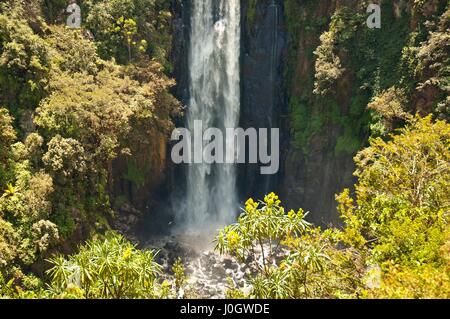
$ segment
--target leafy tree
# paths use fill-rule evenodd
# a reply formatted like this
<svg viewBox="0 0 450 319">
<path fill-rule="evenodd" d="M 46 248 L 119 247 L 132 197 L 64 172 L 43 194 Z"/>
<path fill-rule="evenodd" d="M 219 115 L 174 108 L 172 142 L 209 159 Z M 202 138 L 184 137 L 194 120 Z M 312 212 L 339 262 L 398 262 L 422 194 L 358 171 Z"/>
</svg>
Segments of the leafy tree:
<svg viewBox="0 0 450 319">
<path fill-rule="evenodd" d="M 314 53 L 316 55 L 315 74 L 315 83 L 314 94 L 325 95 L 330 91 L 334 84 L 342 75 L 344 71 L 341 65 L 341 61 L 339 57 L 335 52 L 335 34 L 331 30 L 322 34 L 320 38 L 321 43 Z"/>
<path fill-rule="evenodd" d="M 80 73 L 85 72 L 91 75 L 96 75 L 101 67 L 102 62 L 98 55 L 95 43 L 91 40 L 85 32 L 77 29 L 72 29 L 57 25 L 48 26 L 48 34 L 45 38 L 47 44 L 53 49 L 51 52 L 52 62 L 55 64 L 53 70 L 56 72 L 62 71 L 70 73 Z M 57 76 L 59 74 L 52 74 L 53 76 Z"/>
<path fill-rule="evenodd" d="M 248 257 L 252 257 L 258 270 L 264 273 L 268 273 L 270 266 L 279 252 L 282 241 L 287 239 L 289 235 L 299 235 L 305 231 L 309 225 L 304 219 L 304 212 L 302 211 L 285 213 L 284 208 L 280 206 L 281 202 L 275 194 L 271 193 L 265 197 L 264 202 L 260 203 L 255 202 L 250 198 L 246 203 L 244 213 L 239 217 L 238 222 L 221 230 L 217 238 L 217 242 L 216 249 L 221 253 L 231 253 L 244 260 Z M 258 260 L 257 250 L 261 253 L 261 260 Z M 259 208 L 262 203 L 263 207 Z"/>
<path fill-rule="evenodd" d="M 421 282 L 426 285 L 426 272 L 430 274 L 430 293 L 440 281 L 448 285 L 448 251 L 443 252 L 443 248 L 448 242 L 449 223 L 450 163 L 450 126 L 442 121 L 433 122 L 430 116 L 422 119 L 418 117 L 411 119 L 408 126 L 400 130 L 398 135 L 391 135 L 391 140 L 385 141 L 380 138 L 371 140 L 371 146 L 358 154 L 355 159 L 357 167 L 355 174 L 359 180 L 356 186 L 356 202 L 352 199 L 348 190 L 337 197 L 339 208 L 346 225 L 341 236 L 343 241 L 366 252 L 369 263 L 377 263 L 381 265 L 385 275 L 385 284 L 393 286 L 384 290 L 394 289 L 401 279 L 408 280 L 403 296 L 427 297 L 426 288 L 419 287 L 415 290 L 413 282 Z M 440 280 L 432 279 L 440 272 L 435 272 L 431 269 L 439 269 L 442 276 Z M 441 296 L 448 296 L 444 289 Z M 387 296 L 395 296 L 391 292 Z"/>
<path fill-rule="evenodd" d="M 234 256 L 250 265 L 252 274 L 248 279 L 253 288 L 251 296 L 258 298 L 294 298 L 333 297 L 357 292 L 360 275 L 354 264 L 350 262 L 352 254 L 346 251 L 338 251 L 330 233 L 321 233 L 319 229 L 314 229 L 304 220 L 305 214 L 302 210 L 285 212 L 277 195 L 271 193 L 265 197 L 263 202 L 257 203 L 250 199 L 246 202 L 243 214 L 239 217 L 238 222 L 221 230 L 217 238 L 216 250 L 222 253 L 228 253 Z M 232 297 L 241 297 L 245 295 L 234 287 L 226 294 Z"/>
<path fill-rule="evenodd" d="M 16 245 L 19 243 L 19 239 L 14 229 L 12 224 L 6 221 L 1 217 L 0 218 L 0 269 L 4 270 L 9 268 L 10 265 L 17 255 Z"/>
<path fill-rule="evenodd" d="M 133 47 L 138 49 L 137 53 L 146 53 L 168 68 L 169 67 L 168 56 L 171 46 L 170 19 L 171 21 L 170 6 L 170 1 L 166 0 L 91 0 L 83 1 L 83 10 L 86 12 L 85 25 L 87 29 L 91 30 L 99 47 L 101 57 L 107 59 L 114 57 L 121 63 L 125 63 L 131 60 L 130 56 L 133 50 Z"/>
<path fill-rule="evenodd" d="M 386 264 L 381 283 L 373 289 L 369 290 L 362 294 L 363 298 L 406 299 L 441 299 L 450 297 L 450 272 L 449 267 L 436 267 L 432 265 L 422 265 L 415 267 L 409 267 L 396 264 Z"/>
<path fill-rule="evenodd" d="M 50 197 L 54 190 L 52 178 L 43 172 L 33 173 L 30 161 L 21 158 L 22 150 L 26 147 L 21 143 L 17 143 L 12 146 L 10 162 L 11 175 L 15 177 L 13 181 L 7 184 L 0 197 L 0 222 L 1 226 L 0 237 L 0 271 L 8 277 L 12 276 L 19 278 L 23 275 L 17 267 L 31 264 L 59 241 L 59 234 L 57 226 L 50 221 L 52 212 Z"/>
<path fill-rule="evenodd" d="M 87 167 L 85 154 L 83 146 L 76 140 L 72 139 L 63 139 L 60 135 L 56 135 L 48 144 L 48 152 L 41 158 L 49 171 L 53 173 L 54 176 L 59 176 L 63 178 L 70 177 L 77 173 L 82 174 L 85 172 Z"/>
<path fill-rule="evenodd" d="M 360 152 L 355 159 L 357 167 L 355 174 L 359 179 L 356 189 L 358 207 L 352 207 L 352 201 L 348 196 L 348 191 L 343 193 L 339 200 L 341 212 L 345 213 L 344 217 L 349 229 L 355 229 L 368 240 L 382 241 L 384 236 L 392 234 L 389 226 L 399 222 L 416 219 L 421 225 L 420 229 L 435 226 L 441 227 L 445 225 L 445 211 L 449 209 L 450 202 L 448 196 L 450 189 L 449 178 L 450 170 L 449 161 L 450 157 L 449 148 L 449 125 L 441 121 L 433 123 L 431 117 L 422 119 L 416 118 L 405 128 L 400 130 L 400 134 L 391 136 L 392 140 L 386 142 L 380 138 L 372 139 L 370 147 Z M 421 231 L 418 236 L 424 235 Z"/>
<path fill-rule="evenodd" d="M 437 114 L 440 119 L 444 119 L 448 121 L 450 118 L 450 94 L 449 84 L 450 72 L 449 68 L 450 62 L 450 57 L 448 53 L 450 49 L 450 36 L 448 31 L 450 26 L 450 8 L 447 3 L 447 9 L 442 15 L 434 28 L 430 31 L 430 35 L 426 42 L 421 45 L 417 51 L 417 55 L 419 62 L 416 69 L 423 79 L 418 87 L 419 93 L 431 88 L 437 89 L 439 93 L 435 99 L 436 110 L 432 110 Z"/>
<path fill-rule="evenodd" d="M 384 130 L 389 132 L 393 130 L 395 121 L 408 119 L 410 116 L 403 108 L 407 101 L 404 91 L 396 87 L 392 87 L 375 97 L 371 103 L 369 103 L 368 108 L 377 112 L 383 118 L 383 122 Z"/>
<path fill-rule="evenodd" d="M 11 144 L 15 141 L 16 137 L 16 132 L 12 126 L 13 118 L 9 114 L 8 110 L 0 107 L 0 185 L 4 185 L 7 180 L 8 164 L 8 160 L 11 155 Z"/>
<path fill-rule="evenodd" d="M 185 268 L 181 259 L 182 258 L 178 258 L 175 262 L 172 267 L 172 271 L 174 275 L 175 279 L 174 284 L 175 282 L 175 290 L 178 297 L 183 297 L 182 289 L 186 286 L 187 277 L 185 272 Z"/>
<path fill-rule="evenodd" d="M 83 13 L 87 15 L 87 26 L 93 26 L 91 34 L 88 29 L 74 30 L 64 27 L 61 12 L 68 3 L 58 0 L 8 0 L 0 3 L 0 106 L 0 127 L 0 273 L 6 285 L 11 283 L 14 296 L 31 297 L 39 295 L 41 289 L 26 283 L 25 269 L 41 269 L 48 254 L 62 244 L 72 246 L 75 230 L 79 229 L 77 240 L 84 239 L 100 227 L 109 228 L 108 223 L 112 217 L 109 198 L 113 180 L 112 163 L 119 156 L 129 157 L 133 161 L 133 152 L 138 152 L 140 144 L 159 145 L 165 142 L 173 126 L 172 116 L 179 114 L 180 104 L 168 91 L 175 83 L 165 75 L 162 65 L 149 57 L 149 54 L 163 62 L 170 47 L 168 2 L 148 0 L 140 1 L 83 1 Z M 133 61 L 125 67 L 117 64 L 114 60 L 106 61 L 99 57 L 117 57 L 120 63 L 122 51 L 128 43 L 132 46 L 126 52 L 132 54 Z M 22 131 L 13 125 L 34 120 L 36 125 Z M 98 26 L 108 26 L 103 29 L 97 27 L 91 16 L 95 10 L 107 14 L 99 16 Z M 113 29 L 121 16 L 125 17 L 117 35 Z M 113 54 L 105 54 L 108 45 L 119 50 Z M 79 291 L 75 288 L 69 295 L 77 297 Z M 157 47 L 165 53 L 159 57 Z M 167 285 L 160 289 L 168 294 Z M 62 22 L 60 26 L 48 23 Z"/>
<path fill-rule="evenodd" d="M 117 25 L 115 29 L 116 32 L 119 32 L 124 39 L 125 40 L 128 52 L 128 61 L 130 62 L 132 59 L 132 48 L 137 44 L 134 40 L 135 35 L 136 37 L 137 31 L 137 27 L 136 22 L 132 19 L 126 19 L 122 16 L 117 20 Z M 142 40 L 142 43 L 145 43 L 145 40 Z M 145 47 L 143 50 L 145 51 Z"/>
<path fill-rule="evenodd" d="M 37 35 L 30 26 L 24 17 L 25 15 L 23 8 L 20 4 L 12 5 L 12 9 L 7 7 L 0 8 L 0 103 L 4 105 L 18 107 L 33 109 L 44 95 L 48 81 L 49 74 L 51 67 L 50 53 L 43 38 Z"/>
</svg>

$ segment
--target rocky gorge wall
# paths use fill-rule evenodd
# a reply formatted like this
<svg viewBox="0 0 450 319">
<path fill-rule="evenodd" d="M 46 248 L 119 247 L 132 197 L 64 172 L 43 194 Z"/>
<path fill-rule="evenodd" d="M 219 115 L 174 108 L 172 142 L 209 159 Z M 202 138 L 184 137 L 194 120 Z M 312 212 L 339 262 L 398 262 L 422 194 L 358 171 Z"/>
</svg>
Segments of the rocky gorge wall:
<svg viewBox="0 0 450 319">
<path fill-rule="evenodd" d="M 315 223 L 322 226 L 331 223 L 338 223 L 338 215 L 336 209 L 335 195 L 346 187 L 350 187 L 355 181 L 352 175 L 354 170 L 353 159 L 356 150 L 349 152 L 335 152 L 337 140 L 344 133 L 341 124 L 326 119 L 324 115 L 332 105 L 323 99 L 317 98 L 313 92 L 315 75 L 315 62 L 316 58 L 313 53 L 320 44 L 320 36 L 328 30 L 332 15 L 341 6 L 356 6 L 359 1 L 289 1 L 285 1 L 288 20 L 286 27 L 289 34 L 289 53 L 285 75 L 287 95 L 283 126 L 289 128 L 287 135 L 287 147 L 280 176 L 279 190 L 281 198 L 285 199 L 288 207 L 294 209 L 300 207 L 310 212 L 309 219 Z M 348 114 L 352 91 L 352 75 L 348 72 L 337 85 L 336 94 L 332 99 L 338 116 Z"/>
<path fill-rule="evenodd" d="M 319 1 L 313 6 L 310 1 L 296 1 L 294 6 L 287 1 L 268 1 L 243 1 L 244 16 L 243 20 L 242 85 L 243 92 L 241 122 L 243 127 L 281 127 L 280 156 L 281 169 L 278 174 L 270 177 L 259 175 L 257 168 L 249 164 L 241 170 L 240 180 L 242 199 L 250 197 L 261 198 L 266 192 L 273 191 L 279 193 L 287 208 L 297 209 L 301 207 L 310 212 L 310 220 L 320 225 L 338 221 L 334 196 L 340 190 L 353 184 L 353 154 L 335 155 L 334 150 L 336 141 L 342 130 L 336 123 L 323 123 L 323 131 L 314 133 L 309 125 L 302 128 L 310 137 L 308 150 L 296 144 L 297 127 L 294 122 L 296 115 L 291 102 L 299 96 L 319 115 L 326 106 L 314 99 L 311 85 L 314 81 L 315 69 L 315 59 L 312 53 L 320 43 L 319 37 L 326 29 L 330 20 L 338 5 L 343 5 L 342 1 Z M 343 81 L 338 91 L 342 93 L 338 98 L 343 109 L 348 108 L 350 79 Z M 312 32 L 308 25 L 317 23 L 317 28 Z M 307 122 L 307 114 L 302 114 Z"/>
<path fill-rule="evenodd" d="M 281 128 L 281 116 L 286 110 L 286 94 L 284 72 L 286 63 L 288 44 L 288 35 L 286 31 L 284 8 L 283 1 L 261 0 L 263 1 L 242 1 L 243 16 L 241 24 L 242 30 L 241 75 L 241 88 L 242 92 L 241 105 L 241 117 L 240 126 L 245 129 L 250 128 Z M 243 202 L 250 197 L 261 198 L 266 194 L 278 188 L 279 175 L 260 175 L 260 164 L 246 164 L 241 166 L 239 172 L 240 198 Z M 286 149 L 286 132 L 282 132 L 280 149 Z"/>
<path fill-rule="evenodd" d="M 445 59 L 445 53 L 438 53 L 445 44 L 445 26 L 448 31 L 448 2 L 440 0 L 424 1 L 394 0 L 365 1 L 347 0 L 309 1 L 285 0 L 284 7 L 288 37 L 288 59 L 285 72 L 287 103 L 287 113 L 281 115 L 282 127 L 288 128 L 289 145 L 280 177 L 279 192 L 290 208 L 301 207 L 311 212 L 310 219 L 319 225 L 340 223 L 336 210 L 335 195 L 354 184 L 355 180 L 352 174 L 354 170 L 353 158 L 356 153 L 367 145 L 369 137 L 384 136 L 403 125 L 401 117 L 391 123 L 382 115 L 382 108 L 395 102 L 403 108 L 400 112 L 431 114 L 442 119 L 449 116 L 448 89 L 438 84 L 447 81 L 430 69 L 430 65 L 441 65 Z M 369 28 L 367 21 L 370 15 L 367 11 L 369 4 L 378 4 L 381 9 L 381 28 Z M 372 101 L 377 101 L 381 109 L 374 111 Z M 443 39 L 438 47 L 434 44 L 437 38 Z"/>
<path fill-rule="evenodd" d="M 277 175 L 265 176 L 259 174 L 259 165 L 240 165 L 238 176 L 238 193 L 242 202 L 250 197 L 260 198 L 269 191 L 277 192 L 287 208 L 297 209 L 301 207 L 310 213 L 309 220 L 320 226 L 340 224 L 334 195 L 355 184 L 353 158 L 358 151 L 364 147 L 379 121 L 367 107 L 373 98 L 392 87 L 402 86 L 410 97 L 408 104 L 411 112 L 427 109 L 426 113 L 430 113 L 438 95 L 435 88 L 426 87 L 423 91 L 418 90 L 419 79 L 412 77 L 413 72 L 405 62 L 414 58 L 407 55 L 409 47 L 418 46 L 428 37 L 427 21 L 437 21 L 445 10 L 445 1 L 437 0 L 418 4 L 413 1 L 400 0 L 392 1 L 372 1 L 380 4 L 382 9 L 382 28 L 373 30 L 366 26 L 368 1 L 346 0 L 242 0 L 241 89 L 241 109 L 240 126 L 244 128 L 281 127 L 280 156 L 280 171 Z M 183 104 L 188 104 L 188 72 L 187 55 L 189 42 L 190 0 L 178 0 L 173 2 L 173 41 L 172 60 L 177 87 L 173 91 Z M 169 160 L 165 165 L 163 186 L 164 194 L 176 197 L 184 192 L 184 169 L 180 166 L 174 166 Z M 318 54 L 329 69 L 317 68 Z M 320 93 L 321 83 L 316 82 L 325 77 L 325 89 Z M 182 126 L 184 122 L 180 117 L 176 125 Z"/>
<path fill-rule="evenodd" d="M 241 116 L 240 127 L 245 128 L 264 128 L 277 127 L 281 128 L 280 155 L 281 170 L 278 174 L 269 176 L 259 175 L 259 165 L 255 164 L 240 165 L 238 176 L 238 193 L 242 201 L 250 197 L 260 198 L 269 191 L 279 192 L 287 207 L 296 209 L 302 207 L 311 212 L 310 219 L 319 224 L 337 220 L 334 198 L 334 194 L 353 183 L 352 173 L 353 169 L 352 154 L 341 156 L 334 156 L 333 151 L 340 128 L 332 124 L 326 125 L 323 134 L 314 137 L 308 155 L 294 145 L 292 125 L 292 114 L 289 103 L 291 96 L 312 94 L 311 84 L 314 80 L 314 58 L 310 55 L 318 45 L 321 32 L 326 30 L 328 22 L 336 7 L 335 1 L 324 1 L 317 7 L 306 7 L 302 16 L 304 20 L 323 21 L 322 27 L 313 33 L 308 30 L 306 24 L 294 35 L 289 32 L 285 1 L 260 0 L 256 1 L 242 0 L 242 7 L 241 98 Z M 175 67 L 174 75 L 177 81 L 176 95 L 185 105 L 188 99 L 187 86 L 187 46 L 189 42 L 189 1 L 177 1 L 175 6 L 173 59 Z M 182 167 L 174 167 L 168 163 L 171 177 L 169 189 L 173 192 L 182 192 L 183 178 Z M 345 86 L 350 84 L 343 83 L 341 100 L 344 104 L 348 104 L 347 90 Z M 298 1 L 298 5 L 302 6 L 304 1 Z"/>
</svg>

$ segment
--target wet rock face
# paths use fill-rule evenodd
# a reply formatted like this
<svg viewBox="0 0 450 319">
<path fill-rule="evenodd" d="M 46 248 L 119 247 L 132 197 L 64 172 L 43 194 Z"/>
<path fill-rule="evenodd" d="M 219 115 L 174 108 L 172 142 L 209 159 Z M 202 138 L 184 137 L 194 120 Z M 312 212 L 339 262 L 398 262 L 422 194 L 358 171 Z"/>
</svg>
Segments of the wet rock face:
<svg viewBox="0 0 450 319">
<path fill-rule="evenodd" d="M 244 128 L 276 128 L 280 127 L 279 119 L 280 111 L 285 106 L 284 85 L 284 68 L 286 59 L 287 35 L 284 23 L 283 1 L 262 0 L 257 2 L 253 8 L 249 0 L 243 0 L 242 5 L 242 18 L 241 25 L 242 29 L 241 76 L 241 121 L 240 126 Z M 240 168 L 239 173 L 242 200 L 252 197 L 259 198 L 269 191 L 273 191 L 276 186 L 276 175 L 260 175 L 260 165 L 254 164 L 248 164 Z"/>
<path fill-rule="evenodd" d="M 343 129 L 339 124 L 328 121 L 322 128 L 320 133 L 315 133 L 308 146 L 307 152 L 295 147 L 295 137 L 287 131 L 288 139 L 280 175 L 279 194 L 288 209 L 296 209 L 300 207 L 309 212 L 308 220 L 319 226 L 339 225 L 340 221 L 336 206 L 335 195 L 354 184 L 355 180 L 353 176 L 354 167 L 353 160 L 354 154 L 335 154 L 335 148 L 338 137 L 344 133 Z M 319 46 L 321 34 L 329 29 L 328 22 L 337 8 L 344 6 L 355 7 L 359 4 L 357 0 L 347 0 L 341 1 L 333 0 L 331 1 L 322 1 L 314 6 L 309 6 L 304 2 L 302 12 L 308 21 L 326 21 L 314 32 L 309 32 L 307 26 L 301 26 L 296 34 L 289 34 L 289 50 L 292 57 L 288 71 L 292 74 L 286 95 L 300 97 L 304 102 L 314 113 L 319 115 L 326 112 L 330 106 L 324 103 L 312 93 L 315 73 L 315 59 L 311 53 Z M 346 72 L 337 84 L 335 98 L 342 114 L 347 114 L 351 101 L 351 96 L 354 80 L 351 72 Z M 293 120 L 291 115 L 288 111 L 281 116 L 287 119 L 282 126 L 288 130 Z"/>
<path fill-rule="evenodd" d="M 190 30 L 190 16 L 191 4 L 190 0 L 175 0 L 172 5 L 173 18 L 172 22 L 173 38 L 171 57 L 174 67 L 173 75 L 177 81 L 177 84 L 175 88 L 175 95 L 183 104 L 187 104 L 189 98 L 188 85 L 189 76 L 188 61 L 189 40 Z"/>
<path fill-rule="evenodd" d="M 130 204 L 123 204 L 117 211 L 117 218 L 113 222 L 113 226 L 115 230 L 116 230 L 127 238 L 134 243 L 138 243 L 139 241 L 135 234 L 136 234 L 136 230 L 142 217 L 142 212 L 138 210 Z"/>
<path fill-rule="evenodd" d="M 309 95 L 307 82 L 314 78 L 315 62 L 308 53 L 319 45 L 320 32 L 312 35 L 306 32 L 294 35 L 288 33 L 284 1 L 261 0 L 256 2 L 256 6 L 251 7 L 251 1 L 243 0 L 242 39 L 242 75 L 241 126 L 245 128 L 251 127 L 260 128 L 280 128 L 280 171 L 277 175 L 269 176 L 260 175 L 259 166 L 247 164 L 239 169 L 240 193 L 242 201 L 250 197 L 261 198 L 270 191 L 278 192 L 288 208 L 297 209 L 301 207 L 311 212 L 309 219 L 320 226 L 339 222 L 335 200 L 335 194 L 353 184 L 353 155 L 337 156 L 333 154 L 337 136 L 341 134 L 341 128 L 331 123 L 324 130 L 324 134 L 313 138 L 310 154 L 306 156 L 293 146 L 290 128 L 291 122 L 287 99 L 294 94 Z M 315 20 L 319 20 L 323 17 L 331 17 L 338 4 L 334 1 L 325 2 L 312 12 L 304 11 Z M 347 94 L 350 90 L 342 84 L 341 91 L 345 92 L 338 99 L 344 107 L 350 103 Z M 288 66 L 288 56 L 298 42 L 300 46 L 294 63 Z M 289 80 L 285 77 L 289 72 L 293 74 L 291 87 L 285 87 Z M 313 108 L 320 109 L 324 105 L 314 105 Z M 315 104 L 312 97 L 310 103 Z"/>
</svg>

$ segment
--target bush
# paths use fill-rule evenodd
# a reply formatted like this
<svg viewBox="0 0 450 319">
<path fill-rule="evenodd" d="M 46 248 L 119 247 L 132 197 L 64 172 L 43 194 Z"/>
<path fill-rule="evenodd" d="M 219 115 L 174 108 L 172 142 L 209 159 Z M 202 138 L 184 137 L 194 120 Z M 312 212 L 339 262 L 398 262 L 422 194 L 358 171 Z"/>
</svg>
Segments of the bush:
<svg viewBox="0 0 450 319">
<path fill-rule="evenodd" d="M 114 233 L 108 233 L 103 241 L 99 240 L 93 240 L 82 246 L 77 254 L 66 258 L 62 256 L 56 257 L 49 260 L 53 267 L 48 272 L 51 279 L 51 293 L 58 298 L 92 298 L 96 299 L 145 298 L 165 297 L 159 293 L 157 280 L 162 267 L 154 261 L 155 251 L 141 251 L 121 236 Z"/>
<path fill-rule="evenodd" d="M 277 195 L 271 193 L 258 203 L 250 199 L 246 203 L 244 211 L 236 224 L 226 227 L 220 231 L 216 241 L 216 250 L 222 253 L 228 253 L 249 265 L 252 273 L 247 278 L 249 283 L 253 288 L 249 297 L 262 298 L 328 298 L 346 295 L 357 292 L 359 274 L 355 263 L 351 263 L 352 252 L 344 250 L 337 250 L 330 232 L 323 233 L 318 229 L 313 229 L 309 223 L 303 218 L 307 215 L 302 210 L 285 212 Z M 236 287 L 232 287 L 226 295 L 230 297 L 242 297 L 246 295 Z"/>
<path fill-rule="evenodd" d="M 367 253 L 367 263 L 381 265 L 383 272 L 382 290 L 386 293 L 385 297 L 424 297 L 435 296 L 448 297 L 449 278 L 448 260 L 449 256 L 448 245 L 450 198 L 450 125 L 442 121 L 433 122 L 431 116 L 424 118 L 412 118 L 408 126 L 400 130 L 398 135 L 391 135 L 389 142 L 379 138 L 371 140 L 370 147 L 360 152 L 355 158 L 357 169 L 355 174 L 359 180 L 355 186 L 356 200 L 352 199 L 348 189 L 337 197 L 340 211 L 346 226 L 340 237 L 345 242 Z M 392 292 L 404 283 L 404 290 L 397 290 L 398 296 Z M 440 294 L 436 294 L 441 283 L 443 288 Z M 383 293 L 373 294 L 380 297 Z"/>
</svg>

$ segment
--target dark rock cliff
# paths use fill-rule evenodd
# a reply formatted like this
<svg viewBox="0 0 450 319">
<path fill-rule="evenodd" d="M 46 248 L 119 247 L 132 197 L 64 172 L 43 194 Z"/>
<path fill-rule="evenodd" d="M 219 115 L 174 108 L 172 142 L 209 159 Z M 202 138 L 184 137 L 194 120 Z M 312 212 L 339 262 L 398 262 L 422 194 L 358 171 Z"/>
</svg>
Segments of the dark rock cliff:
<svg viewBox="0 0 450 319">
<path fill-rule="evenodd" d="M 300 207 L 310 212 L 309 219 L 318 225 L 337 224 L 339 219 L 336 208 L 335 195 L 346 187 L 350 187 L 354 182 L 352 175 L 354 170 L 353 159 L 353 154 L 335 154 L 335 148 L 338 137 L 344 132 L 338 123 L 328 122 L 323 124 L 320 132 L 311 132 L 307 153 L 304 149 L 295 146 L 294 136 L 289 131 L 289 146 L 285 151 L 283 169 L 280 175 L 279 192 L 289 208 L 296 209 Z M 312 115 L 309 121 L 315 116 L 319 117 L 331 106 L 316 98 L 312 92 L 315 72 L 315 58 L 312 52 L 320 45 L 320 37 L 323 32 L 327 31 L 331 18 L 337 7 L 347 4 L 351 5 L 349 1 L 319 1 L 314 5 L 309 4 L 308 1 L 299 1 L 298 6 L 302 14 L 298 16 L 299 21 L 302 15 L 305 23 L 299 22 L 295 34 L 289 34 L 289 69 L 286 74 L 288 100 L 298 96 L 302 97 L 304 104 L 308 106 Z M 351 74 L 347 73 L 338 85 L 336 98 L 342 115 L 348 112 L 351 96 Z M 293 106 L 287 113 L 283 114 L 283 127 L 288 128 L 292 126 L 292 116 Z M 357 1 L 353 1 L 355 6 Z"/>
<path fill-rule="evenodd" d="M 302 208 L 310 212 L 309 219 L 318 225 L 339 224 L 339 219 L 334 195 L 355 184 L 353 158 L 357 151 L 365 146 L 371 133 L 372 115 L 366 106 L 374 96 L 402 81 L 414 91 L 417 84 L 406 77 L 402 65 L 402 52 L 414 32 L 426 37 L 426 29 L 422 26 L 428 17 L 445 7 L 445 1 L 435 0 L 419 12 L 414 1 L 374 1 L 382 6 L 382 29 L 370 31 L 366 24 L 368 1 L 348 0 L 241 0 L 242 8 L 241 79 L 241 128 L 281 128 L 280 155 L 280 172 L 272 176 L 260 175 L 259 165 L 243 165 L 239 166 L 238 191 L 241 200 L 251 197 L 260 198 L 268 191 L 278 192 L 286 207 L 294 209 Z M 185 105 L 188 97 L 187 86 L 188 75 L 187 58 L 189 39 L 190 0 L 176 0 L 174 4 L 174 37 L 173 60 L 175 67 L 174 75 L 177 81 L 176 95 Z M 322 96 L 314 92 L 317 56 L 313 53 L 321 44 L 321 35 L 331 30 L 333 38 L 332 51 L 342 64 L 342 74 L 326 86 L 332 87 L 332 91 Z M 169 193 L 180 191 L 183 180 L 183 169 L 169 165 L 170 175 Z M 411 104 L 428 105 L 421 108 L 429 108 L 433 105 L 436 94 L 422 94 L 417 97 L 413 94 Z"/>
<path fill-rule="evenodd" d="M 302 207 L 312 212 L 310 218 L 317 223 L 335 221 L 337 214 L 335 209 L 334 194 L 352 183 L 352 156 L 335 158 L 331 154 L 339 128 L 331 126 L 326 129 L 326 134 L 316 138 L 312 151 L 307 157 L 301 152 L 292 147 L 288 102 L 292 90 L 308 90 L 301 85 L 314 77 L 314 61 L 306 54 L 318 46 L 320 33 L 312 35 L 298 34 L 294 38 L 288 33 L 284 0 L 262 0 L 256 1 L 242 0 L 241 89 L 241 115 L 240 126 L 244 128 L 281 128 L 280 155 L 280 172 L 275 175 L 260 175 L 260 165 L 241 165 L 239 169 L 238 184 L 240 199 L 244 200 L 249 197 L 260 198 L 269 191 L 279 192 L 289 209 Z M 177 81 L 175 93 L 183 103 L 187 105 L 188 93 L 188 76 L 187 57 L 189 38 L 190 1 L 174 1 L 174 45 L 172 55 L 175 68 L 174 75 Z M 169 192 L 181 193 L 184 184 L 183 169 L 169 164 Z M 294 75 L 297 85 L 288 85 L 286 68 L 293 42 L 300 42 Z M 312 19 L 320 19 L 324 16 L 330 17 L 334 10 L 333 6 L 322 6 L 319 12 L 304 12 Z M 180 118 L 179 125 L 184 125 Z"/>
<path fill-rule="evenodd" d="M 316 104 L 314 108 L 319 112 L 327 106 L 317 104 L 312 95 L 310 83 L 314 82 L 314 59 L 310 54 L 318 46 L 321 33 L 326 30 L 327 22 L 316 32 L 308 32 L 306 24 L 295 35 L 289 32 L 287 17 L 289 8 L 285 8 L 286 1 L 243 1 L 242 104 L 242 112 L 241 123 L 243 127 L 281 127 L 280 156 L 280 172 L 274 176 L 260 176 L 258 167 L 250 165 L 241 170 L 240 180 L 242 199 L 250 197 L 259 198 L 269 191 L 278 192 L 288 208 L 297 209 L 301 207 L 311 212 L 309 219 L 319 225 L 338 222 L 338 218 L 335 206 L 334 195 L 355 182 L 352 177 L 353 167 L 352 154 L 335 156 L 334 151 L 337 137 L 342 133 L 338 124 L 327 123 L 322 132 L 313 137 L 307 154 L 294 146 L 291 127 L 292 115 L 289 108 L 289 100 L 292 95 L 308 96 L 307 103 Z M 305 6 L 301 15 L 315 21 L 329 21 L 337 5 L 336 1 L 323 1 L 317 6 Z M 349 79 L 343 82 L 338 91 L 342 92 L 338 98 L 345 109 L 349 103 Z"/>
<path fill-rule="evenodd" d="M 286 101 L 284 85 L 284 70 L 286 58 L 287 40 L 283 8 L 283 1 L 262 0 L 255 3 L 246 0 L 242 2 L 242 10 L 241 83 L 242 90 L 241 101 L 241 119 L 240 124 L 242 128 L 280 128 L 280 116 L 286 105 Z M 240 168 L 239 173 L 240 196 L 243 201 L 248 197 L 261 198 L 265 194 L 276 189 L 278 182 L 278 175 L 260 175 L 260 165 L 250 164 Z M 287 146 L 282 145 L 282 149 Z"/>
<path fill-rule="evenodd" d="M 250 197 L 258 200 L 271 191 L 277 192 L 287 209 L 303 209 L 310 212 L 308 219 L 321 227 L 340 222 L 336 208 L 335 195 L 355 183 L 353 158 L 357 151 L 366 145 L 370 132 L 371 116 L 366 106 L 376 94 L 397 84 L 402 78 L 400 63 L 403 49 L 408 42 L 411 31 L 427 32 L 419 29 L 421 16 L 413 10 L 412 1 L 373 1 L 381 4 L 383 15 L 383 29 L 378 31 L 368 31 L 365 22 L 368 1 L 348 0 L 241 0 L 242 10 L 241 77 L 241 106 L 240 127 L 245 128 L 280 128 L 280 170 L 277 175 L 260 175 L 260 164 L 239 165 L 237 191 L 241 203 Z M 144 169 L 150 156 L 154 169 L 145 170 L 145 182 L 139 189 L 133 189 L 129 181 L 122 179 L 116 192 L 129 195 L 134 206 L 147 212 L 152 229 L 158 231 L 172 223 L 173 219 L 171 215 L 178 207 L 170 207 L 170 203 L 179 203 L 185 192 L 185 167 L 173 164 L 168 156 L 163 156 L 161 152 L 170 152 L 171 147 L 162 147 L 162 141 L 143 149 L 136 164 Z M 178 83 L 172 92 L 184 105 L 188 105 L 188 60 L 191 0 L 172 0 L 173 24 L 173 45 L 171 56 L 174 77 Z M 339 23 L 343 24 L 339 40 L 334 49 L 342 64 L 343 70 L 342 75 L 332 83 L 333 91 L 325 97 L 315 94 L 316 56 L 314 52 L 321 44 L 320 36 L 332 28 L 339 27 Z M 436 93 L 426 91 L 412 96 L 412 104 L 417 110 L 433 108 Z M 434 5 L 425 6 L 425 18 L 444 6 L 442 0 L 433 0 Z M 178 118 L 175 125 L 184 126 L 184 118 Z M 128 169 L 125 162 L 119 162 L 122 172 Z M 150 154 L 149 149 L 157 147 L 158 152 Z M 341 22 L 333 24 L 335 18 Z"/>
</svg>

